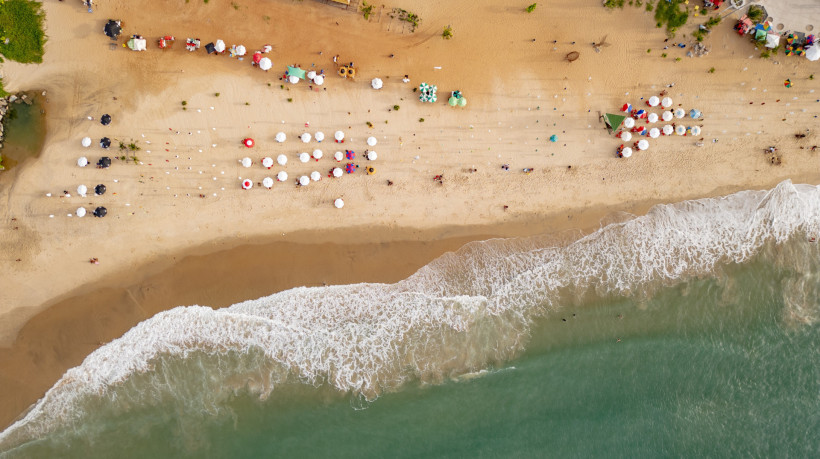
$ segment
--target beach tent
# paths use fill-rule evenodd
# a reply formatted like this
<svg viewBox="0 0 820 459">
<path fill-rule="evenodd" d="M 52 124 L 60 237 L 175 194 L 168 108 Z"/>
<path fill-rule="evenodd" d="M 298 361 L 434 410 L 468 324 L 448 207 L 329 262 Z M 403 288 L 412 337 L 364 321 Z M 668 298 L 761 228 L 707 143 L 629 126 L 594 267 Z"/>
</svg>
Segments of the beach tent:
<svg viewBox="0 0 820 459">
<path fill-rule="evenodd" d="M 616 131 L 621 125 L 626 117 L 625 115 L 617 115 L 608 113 L 603 115 L 603 119 L 607 128 L 611 131 Z"/>
<path fill-rule="evenodd" d="M 90 137 L 84 137 L 81 141 L 81 145 L 84 147 L 88 147 L 91 145 L 92 141 Z"/>
<path fill-rule="evenodd" d="M 633 152 L 631 148 L 629 147 L 625 147 L 621 152 L 621 154 L 623 158 L 627 158 L 631 157 Z"/>
<path fill-rule="evenodd" d="M 272 179 L 269 177 L 265 177 L 262 182 L 262 185 L 267 188 L 270 189 L 273 185 L 273 179 Z"/>
<path fill-rule="evenodd" d="M 271 69 L 272 67 L 272 62 L 269 58 L 265 57 L 260 60 L 259 64 L 259 68 L 262 70 L 267 71 Z"/>
<path fill-rule="evenodd" d="M 243 189 L 248 190 L 252 188 L 253 187 L 253 183 L 251 180 L 247 179 L 243 180 L 241 185 Z"/>
<path fill-rule="evenodd" d="M 303 143 L 309 143 L 311 139 L 311 134 L 307 133 L 303 133 L 300 137 Z"/>
<path fill-rule="evenodd" d="M 654 139 L 654 138 L 658 138 L 660 135 L 660 130 L 657 128 L 653 128 L 649 130 L 649 136 Z"/>
<path fill-rule="evenodd" d="M 666 97 L 662 99 L 661 104 L 662 108 L 666 109 L 667 108 L 671 107 L 673 104 L 672 98 Z"/>
<path fill-rule="evenodd" d="M 771 49 L 775 48 L 779 46 L 780 40 L 780 35 L 772 33 L 768 33 L 766 37 L 766 42 L 765 47 Z"/>
<path fill-rule="evenodd" d="M 670 125 L 665 125 L 662 131 L 663 135 L 669 135 L 673 134 L 674 130 L 674 128 Z"/>
<path fill-rule="evenodd" d="M 337 198 L 334 202 L 334 206 L 338 209 L 340 209 L 344 207 L 344 202 L 341 198 Z M 335 0 L 333 1 L 337 1 L 339 0 Z"/>
<path fill-rule="evenodd" d="M 128 48 L 134 51 L 143 51 L 147 50 L 147 41 L 140 36 L 135 35 L 128 40 L 127 44 Z"/>
<path fill-rule="evenodd" d="M 216 40 L 216 41 L 214 46 L 217 53 L 221 53 L 225 51 L 226 47 L 224 41 L 220 39 Z"/>
<path fill-rule="evenodd" d="M 288 77 L 294 76 L 300 79 L 305 79 L 306 77 L 306 71 L 300 68 L 296 67 L 289 66 L 287 72 Z"/>
<path fill-rule="evenodd" d="M 268 169 L 269 169 L 273 166 L 274 162 L 272 158 L 270 157 L 266 157 L 262 159 L 262 166 Z"/>
<path fill-rule="evenodd" d="M 805 53 L 805 56 L 808 60 L 813 61 L 817 61 L 820 57 L 820 43 L 817 43 L 807 49 Z"/>
<path fill-rule="evenodd" d="M 321 180 L 321 174 L 317 171 L 313 171 L 312 173 L 311 171 L 310 177 L 312 181 L 317 181 Z"/>
<path fill-rule="evenodd" d="M 623 122 L 623 126 L 628 129 L 630 129 L 634 127 L 635 125 L 635 119 L 630 117 L 626 117 Z"/>
<path fill-rule="evenodd" d="M 286 135 L 284 132 L 280 132 L 276 134 L 275 138 L 276 142 L 282 143 L 283 142 L 286 140 Z"/>
<path fill-rule="evenodd" d="M 121 21 L 117 20 L 109 20 L 104 27 L 104 31 L 105 35 L 109 37 L 112 40 L 117 40 L 122 31 L 121 25 Z"/>
<path fill-rule="evenodd" d="M 302 153 L 300 153 L 299 158 L 302 163 L 306 163 L 310 160 L 310 156 L 308 153 L 304 152 Z"/>
<path fill-rule="evenodd" d="M 81 157 L 79 158 L 78 159 L 77 164 L 79 167 L 83 167 L 87 166 L 88 162 L 88 159 L 85 157 Z"/>
<path fill-rule="evenodd" d="M 83 217 L 85 216 L 87 212 L 85 208 L 83 207 L 79 207 L 75 212 L 77 216 L 82 218 Z"/>
<path fill-rule="evenodd" d="M 307 176 L 301 176 L 298 182 L 300 186 L 305 186 L 309 185 L 310 181 L 310 178 Z"/>
<path fill-rule="evenodd" d="M 94 216 L 100 218 L 105 217 L 107 214 L 107 209 L 104 207 L 97 207 L 93 213 Z"/>
<path fill-rule="evenodd" d="M 280 171 L 277 175 L 277 180 L 281 182 L 284 181 L 288 180 L 288 176 L 287 172 L 283 171 Z"/>
<path fill-rule="evenodd" d="M 651 123 L 655 123 L 657 122 L 659 117 L 658 116 L 656 113 L 650 113 L 648 116 L 648 122 Z"/>
<path fill-rule="evenodd" d="M 323 85 L 324 79 L 325 78 L 321 75 L 317 75 L 314 79 L 313 81 L 315 84 L 320 86 Z"/>
<path fill-rule="evenodd" d="M 335 167 L 337 168 L 333 168 L 332 173 L 333 177 L 340 178 L 338 177 L 342 177 L 344 172 L 343 171 L 341 168 Z"/>
<path fill-rule="evenodd" d="M 216 51 L 215 46 L 213 42 L 205 44 L 205 48 L 208 54 L 216 54 Z"/>
<path fill-rule="evenodd" d="M 324 139 L 324 133 L 320 131 L 319 131 L 314 134 L 314 139 L 318 142 L 322 142 Z"/>
<path fill-rule="evenodd" d="M 637 142 L 637 148 L 640 150 L 647 150 L 649 146 L 649 144 L 647 140 L 643 139 Z"/>
<path fill-rule="evenodd" d="M 365 156 L 369 160 L 376 160 L 378 157 L 377 152 L 373 151 L 368 151 Z"/>
<path fill-rule="evenodd" d="M 240 163 L 243 165 L 241 166 L 248 168 L 252 166 L 252 162 L 251 158 L 247 157 L 246 157 L 241 160 L 240 159 Z"/>
<path fill-rule="evenodd" d="M 383 82 L 382 80 L 378 78 L 374 78 L 371 82 L 371 87 L 376 90 L 378 90 L 382 88 L 383 86 Z"/>
<path fill-rule="evenodd" d="M 286 165 L 288 160 L 286 155 L 282 154 L 279 154 L 277 158 L 277 162 L 278 164 L 283 166 Z"/>
<path fill-rule="evenodd" d="M 656 96 L 652 96 L 648 99 L 647 104 L 651 107 L 655 107 L 660 104 L 660 99 Z"/>
<path fill-rule="evenodd" d="M 375 146 L 377 143 L 377 139 L 374 137 L 372 136 L 367 138 L 367 144 L 370 146 Z"/>
</svg>

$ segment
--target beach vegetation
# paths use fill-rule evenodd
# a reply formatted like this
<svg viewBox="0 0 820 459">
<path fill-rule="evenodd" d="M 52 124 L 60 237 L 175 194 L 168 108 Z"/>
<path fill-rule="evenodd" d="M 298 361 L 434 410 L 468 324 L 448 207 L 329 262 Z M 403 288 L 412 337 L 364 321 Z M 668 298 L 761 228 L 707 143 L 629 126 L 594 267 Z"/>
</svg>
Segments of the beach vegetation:
<svg viewBox="0 0 820 459">
<path fill-rule="evenodd" d="M 675 57 L 675 62 L 679 62 L 683 59 L 681 57 L 677 57 L 676 59 Z"/>
<path fill-rule="evenodd" d="M 209 0 L 203 0 L 205 4 L 209 3 Z"/>
<path fill-rule="evenodd" d="M 235 2 L 234 3 L 232 0 L 231 5 L 234 9 L 238 11 L 240 9 L 240 5 Z"/>
<path fill-rule="evenodd" d="M 450 40 L 453 36 L 453 31 L 452 27 L 449 25 L 445 27 L 442 33 L 442 38 Z"/>
<path fill-rule="evenodd" d="M 219 91 L 218 93 L 217 91 L 215 94 L 215 97 L 219 97 L 220 95 Z"/>
<path fill-rule="evenodd" d="M 705 39 L 707 32 L 701 29 L 697 29 L 693 34 L 693 37 L 697 40 L 695 41 L 701 42 Z"/>
<path fill-rule="evenodd" d="M 658 27 L 663 27 L 664 23 L 666 25 L 667 31 L 670 35 L 674 36 L 675 31 L 686 23 L 690 12 L 686 9 L 681 9 L 680 5 L 684 4 L 684 0 L 678 0 L 664 1 L 660 0 L 655 9 L 655 17 Z"/>
<path fill-rule="evenodd" d="M 711 67 L 708 71 L 708 73 L 712 74 L 715 73 L 715 67 Z"/>
<path fill-rule="evenodd" d="M 648 54 L 651 53 L 651 49 L 647 49 L 647 51 L 646 51 Z"/>
<path fill-rule="evenodd" d="M 280 85 L 280 89 L 284 89 L 284 85 Z"/>
<path fill-rule="evenodd" d="M 400 106 L 398 105 L 394 105 L 393 108 L 394 111 L 398 111 L 400 108 Z M 812 79 L 812 77 L 809 78 Z"/>
<path fill-rule="evenodd" d="M 624 4 L 625 4 L 625 0 L 607 0 L 604 2 L 604 6 L 610 8 L 623 8 Z"/>
<path fill-rule="evenodd" d="M 187 101 L 183 100 L 181 103 L 182 106 L 187 106 Z"/>
<path fill-rule="evenodd" d="M 288 98 L 287 101 L 287 102 L 292 103 L 293 101 L 293 99 L 292 98 Z"/>
<path fill-rule="evenodd" d="M 769 49 L 767 49 L 762 52 L 761 53 L 760 57 L 764 59 L 767 59 L 771 57 L 771 53 Z"/>
<path fill-rule="evenodd" d="M 528 13 L 531 13 L 536 9 L 537 5 L 537 3 L 534 3 L 530 5 L 524 10 Z"/>
<path fill-rule="evenodd" d="M 668 57 L 667 56 L 667 53 L 662 53 L 661 57 L 664 58 Z"/>
<path fill-rule="evenodd" d="M 373 126 L 372 122 L 368 121 L 367 120 L 366 124 L 369 128 L 373 128 Z"/>
<path fill-rule="evenodd" d="M 423 122 L 426 120 L 423 118 L 419 118 L 419 122 Z"/>
<path fill-rule="evenodd" d="M 42 63 L 43 47 L 46 39 L 43 27 L 44 15 L 40 3 L 33 0 L 6 0 L 0 2 L 0 53 L 4 57 L 22 63 Z"/>
<path fill-rule="evenodd" d="M 639 7 L 643 5 L 643 1 L 641 0 L 636 0 L 635 3 L 635 5 Z M 630 4 L 632 3 L 631 1 Z"/>
<path fill-rule="evenodd" d="M 722 18 L 719 16 L 715 16 L 713 17 L 712 17 L 704 24 L 707 29 L 710 29 L 717 25 L 721 22 Z"/>
<path fill-rule="evenodd" d="M 649 12 L 653 11 L 654 8 L 652 3 L 648 1 L 645 8 L 647 12 Z"/>
<path fill-rule="evenodd" d="M 413 27 L 411 30 L 413 33 L 421 22 L 421 18 L 417 14 L 398 8 L 394 8 L 389 16 L 392 18 L 397 18 L 401 21 L 409 22 Z"/>
<path fill-rule="evenodd" d="M 758 23 L 763 20 L 764 11 L 761 7 L 756 5 L 751 5 L 747 13 L 748 18 L 754 23 Z"/>
<path fill-rule="evenodd" d="M 365 19 L 368 20 L 372 12 L 374 5 L 370 4 L 369 5 L 366 1 L 362 1 L 362 3 L 360 7 L 361 12 L 362 12 Z"/>
<path fill-rule="evenodd" d="M 247 106 L 251 105 L 250 104 L 250 103 L 246 101 L 245 104 Z"/>
<path fill-rule="evenodd" d="M 9 95 L 9 93 L 4 90 L 2 78 L 0 78 L 0 97 L 5 97 Z"/>
<path fill-rule="evenodd" d="M 269 22 L 271 19 L 271 17 L 267 15 L 265 15 L 264 14 L 263 19 L 265 22 Z"/>
<path fill-rule="evenodd" d="M 812 80 L 814 79 L 814 75 L 812 74 L 810 74 L 808 78 L 810 79 L 808 80 Z M 2 86 L 0 83 L 0 92 L 2 92 Z M 1 84 L 1 80 L 0 82 Z"/>
</svg>

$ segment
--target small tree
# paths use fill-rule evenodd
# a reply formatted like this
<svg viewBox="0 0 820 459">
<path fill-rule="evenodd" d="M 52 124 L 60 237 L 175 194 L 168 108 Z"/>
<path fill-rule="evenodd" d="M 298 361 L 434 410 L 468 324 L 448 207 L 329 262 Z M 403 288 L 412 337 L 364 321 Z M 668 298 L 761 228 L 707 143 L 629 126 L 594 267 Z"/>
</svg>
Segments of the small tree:
<svg viewBox="0 0 820 459">
<path fill-rule="evenodd" d="M 453 36 L 453 30 L 452 28 L 449 24 L 448 26 L 444 28 L 442 35 L 443 38 L 448 40 L 452 38 Z"/>
<path fill-rule="evenodd" d="M 537 3 L 534 3 L 530 5 L 526 8 L 526 12 L 528 13 L 531 13 L 536 9 Z"/>
</svg>

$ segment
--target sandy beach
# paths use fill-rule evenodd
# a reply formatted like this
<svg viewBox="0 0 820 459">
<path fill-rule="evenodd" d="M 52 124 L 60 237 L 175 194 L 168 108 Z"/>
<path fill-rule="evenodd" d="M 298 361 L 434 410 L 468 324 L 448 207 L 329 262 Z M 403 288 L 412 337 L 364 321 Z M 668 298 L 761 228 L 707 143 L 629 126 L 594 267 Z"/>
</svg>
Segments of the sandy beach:
<svg viewBox="0 0 820 459">
<path fill-rule="evenodd" d="M 47 91 L 47 139 L 42 155 L 0 176 L 0 267 L 7 285 L 0 293 L 0 424 L 7 425 L 83 356 L 160 310 L 191 303 L 219 307 L 295 286 L 399 281 L 432 259 L 471 240 L 596 229 L 601 219 L 615 212 L 644 213 L 650 205 L 771 187 L 782 180 L 818 184 L 817 119 L 820 109 L 816 63 L 782 54 L 762 60 L 752 44 L 732 31 L 735 15 L 723 20 L 706 41 L 712 52 L 699 59 L 671 46 L 694 28 L 693 20 L 666 44 L 651 15 L 638 9 L 608 10 L 597 0 L 549 2 L 527 15 L 523 5 L 461 0 L 441 4 L 411 0 L 375 8 L 372 17 L 316 2 L 242 0 L 234 4 L 151 0 L 138 4 L 108 0 L 89 15 L 79 2 L 45 2 L 48 41 L 43 65 L 2 64 L 5 89 Z M 619 141 L 605 130 L 598 113 L 615 112 L 626 102 L 637 105 L 665 90 L 679 107 L 704 112 L 702 140 L 688 136 L 663 137 L 628 160 L 614 157 Z M 251 51 L 271 43 L 273 69 L 265 73 L 244 60 L 184 50 L 186 36 L 244 45 Z M 104 136 L 140 145 L 137 164 L 116 160 L 109 170 L 76 167 L 80 155 L 94 162 L 105 153 L 95 143 Z M 110 46 L 101 29 L 108 18 L 123 20 L 125 34 L 141 34 L 150 40 L 145 53 Z M 460 89 L 470 102 L 464 109 L 420 102 L 412 89 L 422 82 L 438 85 L 440 97 Z M 324 86 L 292 85 L 279 80 L 287 64 L 328 73 Z M 337 180 L 327 177 L 335 150 L 355 149 L 360 171 Z M 423 19 L 414 33 L 408 23 L 388 17 L 393 6 L 412 11 Z M 335 76 L 334 56 L 359 68 L 354 81 Z M 79 207 L 106 206 L 107 218 L 69 217 Z M 378 160 L 371 164 L 361 158 L 367 136 L 377 137 Z M 76 197 L 77 185 L 107 185 L 104 196 Z M 290 158 L 286 167 L 261 168 L 260 159 L 283 154 Z M 317 170 L 324 179 L 299 189 L 292 179 Z M 286 170 L 291 178 L 266 190 L 259 182 Z M 155 39 L 168 33 L 178 38 L 170 50 L 157 49 Z M 320 162 L 299 163 L 299 152 L 324 151 Z M 302 144 L 299 134 L 325 132 L 326 141 Z M 772 165 L 763 149 L 775 145 L 783 164 Z M 612 45 L 595 52 L 590 43 L 604 38 Z M 331 140 L 336 129 L 346 132 L 344 145 Z M 112 125 L 99 125 L 103 112 L 113 115 Z M 446 25 L 453 27 L 454 39 L 439 36 Z M 370 89 L 371 78 L 384 80 L 382 90 Z M 255 182 L 251 191 L 239 187 L 245 177 Z M 570 64 L 564 55 L 578 50 L 580 58 Z M 246 155 L 255 162 L 250 169 L 238 164 Z M 240 144 L 248 136 L 257 142 L 251 150 Z M 95 141 L 87 150 L 79 142 L 87 135 Z M 288 136 L 284 144 L 273 141 L 280 130 Z M 336 198 L 344 198 L 344 209 L 332 207 Z M 378 170 L 371 176 L 362 170 L 371 165 Z"/>
</svg>

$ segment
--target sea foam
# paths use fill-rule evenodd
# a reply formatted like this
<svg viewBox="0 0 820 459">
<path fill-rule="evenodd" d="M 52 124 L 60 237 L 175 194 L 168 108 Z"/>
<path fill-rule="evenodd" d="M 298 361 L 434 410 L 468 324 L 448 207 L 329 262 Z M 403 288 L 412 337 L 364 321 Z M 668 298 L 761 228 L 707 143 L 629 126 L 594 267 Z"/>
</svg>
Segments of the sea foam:
<svg viewBox="0 0 820 459">
<path fill-rule="evenodd" d="M 213 410 L 230 391 L 247 390 L 266 398 L 281 382 L 323 384 L 371 399 L 412 379 L 434 382 L 481 370 L 516 357 L 526 345 L 533 320 L 559 307 L 566 294 L 631 295 L 644 289 L 713 273 L 726 264 L 745 262 L 766 244 L 780 244 L 795 236 L 820 235 L 820 187 L 793 184 L 787 181 L 768 191 L 746 191 L 723 197 L 654 206 L 646 215 L 604 227 L 591 234 L 566 243 L 556 243 L 554 238 L 494 240 L 468 244 L 457 252 L 446 254 L 397 284 L 364 284 L 293 289 L 219 310 L 198 306 L 180 307 L 157 314 L 88 356 L 80 366 L 70 369 L 24 417 L 0 434 L 0 452 L 59 429 L 77 429 L 83 423 L 83 405 L 106 405 L 113 413 L 174 398 L 199 411 Z M 168 359 L 195 359 L 204 356 L 208 362 L 194 378 L 157 370 Z M 259 357 L 243 361 L 240 355 Z"/>
</svg>

